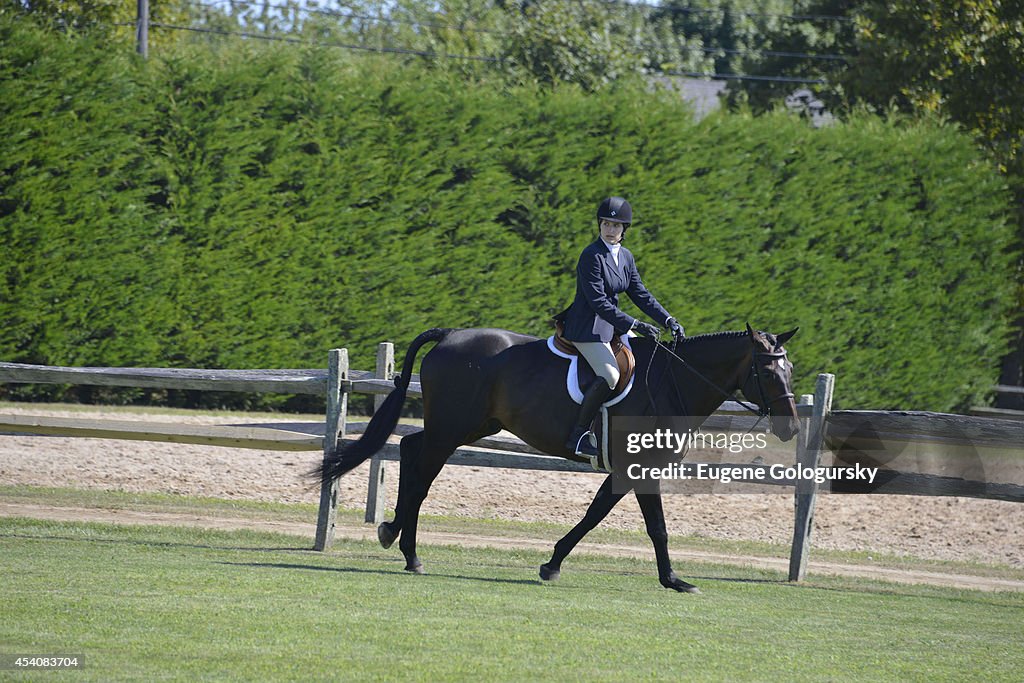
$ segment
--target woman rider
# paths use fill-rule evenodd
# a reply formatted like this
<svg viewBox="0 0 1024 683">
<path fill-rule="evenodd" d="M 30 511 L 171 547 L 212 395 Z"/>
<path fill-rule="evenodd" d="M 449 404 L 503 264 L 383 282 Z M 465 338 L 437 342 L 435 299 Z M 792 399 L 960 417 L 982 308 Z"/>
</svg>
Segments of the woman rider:
<svg viewBox="0 0 1024 683">
<path fill-rule="evenodd" d="M 633 219 L 630 204 L 622 197 L 610 197 L 601 203 L 597 212 L 599 237 L 582 251 L 577 266 L 577 281 L 574 301 L 558 318 L 564 320 L 564 338 L 574 344 L 598 376 L 585 391 L 578 418 L 565 446 L 576 455 L 597 456 L 597 451 L 589 441 L 590 426 L 602 404 L 608 399 L 619 379 L 619 373 L 610 342 L 614 337 L 632 330 L 645 336 L 658 336 L 658 327 L 629 316 L 618 308 L 618 294 L 624 291 L 639 309 L 669 330 L 675 338 L 683 338 L 684 330 L 646 288 L 641 280 L 632 253 L 620 244 Z"/>
</svg>

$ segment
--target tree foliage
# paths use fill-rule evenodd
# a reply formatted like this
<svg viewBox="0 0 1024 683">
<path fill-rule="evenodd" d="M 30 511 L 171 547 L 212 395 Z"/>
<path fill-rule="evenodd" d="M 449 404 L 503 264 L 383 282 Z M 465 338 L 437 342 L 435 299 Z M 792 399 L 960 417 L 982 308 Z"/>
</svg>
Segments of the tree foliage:
<svg viewBox="0 0 1024 683">
<path fill-rule="evenodd" d="M 591 91 L 597 90 L 602 86 L 638 72 L 643 66 L 643 59 L 635 44 L 628 25 L 614 26 L 610 20 L 608 6 L 601 7 L 594 3 L 565 3 L 532 2 L 523 4 L 521 20 L 514 22 L 513 32 L 505 50 L 505 55 L 514 68 L 535 78 L 541 83 L 574 82 Z"/>
<path fill-rule="evenodd" d="M 747 66 L 760 51 L 771 46 L 765 42 L 765 35 L 788 30 L 795 23 L 789 18 L 794 8 L 793 0 L 769 0 L 762 2 L 746 2 L 734 0 L 670 0 L 659 5 L 652 15 L 653 20 L 667 22 L 673 34 L 681 38 L 693 50 L 699 50 L 709 58 L 704 70 L 710 73 L 725 74 L 745 74 Z"/>
<path fill-rule="evenodd" d="M 840 55 L 844 59 L 829 60 L 770 58 L 751 61 L 746 66 L 750 73 L 820 78 L 826 82 L 816 90 L 831 108 L 843 111 L 861 103 L 883 112 L 893 107 L 905 112 L 939 113 L 972 131 L 1012 179 L 1024 175 L 1021 158 L 1024 135 L 1024 89 L 1019 78 L 1024 71 L 1024 3 L 1019 0 L 960 0 L 951 3 L 934 0 L 813 0 L 794 11 L 810 16 L 831 16 L 837 19 L 804 22 L 794 31 L 790 26 L 768 33 L 768 43 L 777 51 Z M 756 109 L 771 108 L 791 85 L 745 82 L 731 85 L 733 91 L 741 90 Z"/>
<path fill-rule="evenodd" d="M 881 105 L 891 101 L 906 109 L 939 112 L 977 133 L 980 141 L 991 151 L 1004 169 L 1024 178 L 1024 84 L 1020 81 L 1024 70 L 1024 3 L 1019 0 L 962 0 L 956 3 L 915 0 L 882 3 L 875 0 L 864 4 L 857 22 L 858 52 L 848 71 L 841 75 L 840 82 L 850 97 Z"/>
<path fill-rule="evenodd" d="M 203 25 L 270 35 L 286 33 L 324 42 L 381 51 L 412 51 L 438 58 L 432 66 L 476 77 L 483 71 L 504 73 L 510 82 L 573 83 L 590 90 L 655 71 L 676 70 L 705 71 L 711 68 L 711 60 L 692 39 L 674 31 L 666 13 L 656 7 L 594 0 L 574 2 L 533 2 L 529 0 L 446 0 L 436 3 L 424 3 L 419 0 L 364 0 L 339 6 L 315 6 L 299 0 L 280 3 L 238 1 L 225 8 L 209 7 L 195 20 Z"/>
<path fill-rule="evenodd" d="M 0 359 L 44 364 L 211 367 L 318 367 L 330 347 L 347 346 L 357 369 L 371 367 L 376 342 L 391 339 L 401 346 L 430 326 L 494 326 L 547 335 L 549 317 L 572 299 L 575 257 L 594 236 L 593 210 L 604 195 L 622 194 L 637 208 L 629 240 L 647 284 L 692 333 L 756 327 L 804 329 L 794 347 L 799 391 L 809 391 L 817 371 L 837 372 L 843 406 L 947 409 L 976 401 L 991 385 L 1013 307 L 1006 187 L 965 136 L 936 119 L 884 122 L 866 115 L 822 131 L 790 116 L 718 115 L 695 123 L 680 102 L 667 95 L 624 89 L 614 99 L 576 87 L 550 88 L 484 80 L 467 89 L 464 78 L 408 61 L 355 58 L 339 51 L 249 43 L 214 52 L 198 48 L 144 61 L 97 39 L 56 35 L 0 18 L 0 282 Z"/>
<path fill-rule="evenodd" d="M 135 39 L 135 27 L 138 16 L 137 3 L 114 0 L 0 0 L 0 15 L 28 18 L 41 25 L 64 31 L 87 32 L 106 35 L 111 40 L 127 43 Z M 190 22 L 189 3 L 185 0 L 149 0 L 150 22 L 173 26 L 188 26 Z M 149 39 L 154 48 L 165 49 L 181 41 L 182 36 L 169 31 L 158 30 L 153 32 Z"/>
</svg>

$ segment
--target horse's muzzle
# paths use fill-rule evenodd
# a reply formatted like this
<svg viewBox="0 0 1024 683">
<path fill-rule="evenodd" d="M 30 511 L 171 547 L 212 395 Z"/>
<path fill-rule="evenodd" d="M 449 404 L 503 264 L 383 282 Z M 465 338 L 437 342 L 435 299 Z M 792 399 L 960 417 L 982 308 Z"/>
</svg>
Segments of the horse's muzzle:
<svg viewBox="0 0 1024 683">
<path fill-rule="evenodd" d="M 783 442 L 788 442 L 798 434 L 800 430 L 799 419 L 795 416 L 780 416 L 776 415 L 770 417 L 772 433 Z"/>
</svg>

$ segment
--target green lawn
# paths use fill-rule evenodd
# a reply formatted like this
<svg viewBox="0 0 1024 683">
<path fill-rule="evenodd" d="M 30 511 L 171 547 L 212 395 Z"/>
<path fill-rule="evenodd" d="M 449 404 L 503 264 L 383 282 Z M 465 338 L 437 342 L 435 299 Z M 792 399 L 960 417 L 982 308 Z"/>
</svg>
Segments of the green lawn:
<svg viewBox="0 0 1024 683">
<path fill-rule="evenodd" d="M 113 512 L 126 511 L 184 514 L 204 518 L 274 522 L 315 524 L 317 513 L 316 505 L 197 497 L 158 493 L 132 493 L 115 491 L 0 485 L 0 503 L 29 504 L 56 507 L 96 509 Z M 891 555 L 874 551 L 840 551 L 812 547 L 811 560 L 862 566 L 962 574 L 1024 581 L 1024 569 L 1008 565 L 965 561 L 946 561 Z M 548 541 L 552 545 L 570 529 L 569 525 L 544 522 L 531 522 L 451 516 L 421 515 L 420 530 L 465 535 Z M 757 541 L 716 539 L 694 535 L 672 535 L 669 551 L 687 550 L 742 556 L 774 558 L 788 561 L 791 546 Z M 636 530 L 622 530 L 600 526 L 587 535 L 586 542 L 638 547 L 653 556 L 650 542 L 638 517 Z M 362 508 L 338 508 L 338 525 L 363 526 L 364 512 Z M 683 577 L 695 570 L 680 560 L 675 569 Z M 312 529 L 304 542 L 311 547 L 313 536 Z M 424 561 L 430 563 L 432 559 L 428 551 L 422 554 Z"/>
<path fill-rule="evenodd" d="M 580 555 L 566 563 L 561 581 L 543 586 L 534 576 L 546 553 L 439 547 L 422 548 L 430 576 L 406 575 L 400 554 L 368 543 L 340 541 L 330 553 L 311 552 L 307 538 L 252 532 L 219 532 L 167 527 L 127 527 L 0 518 L 0 570 L 3 578 L 0 653 L 60 653 L 85 655 L 86 669 L 68 674 L 36 673 L 39 680 L 60 676 L 82 680 L 563 680 L 937 680 L 1019 680 L 1024 666 L 1024 593 L 991 594 L 833 578 L 793 586 L 774 573 L 711 565 L 699 566 L 700 595 L 679 595 L 658 587 L 652 562 Z M 29 680 L 31 675 L 0 670 L 0 680 Z"/>
</svg>

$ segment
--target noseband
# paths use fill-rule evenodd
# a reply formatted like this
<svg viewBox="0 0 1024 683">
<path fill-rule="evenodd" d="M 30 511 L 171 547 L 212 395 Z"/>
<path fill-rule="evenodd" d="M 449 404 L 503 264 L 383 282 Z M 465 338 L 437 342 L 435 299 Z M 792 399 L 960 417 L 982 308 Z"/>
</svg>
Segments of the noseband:
<svg viewBox="0 0 1024 683">
<path fill-rule="evenodd" d="M 766 396 L 764 390 L 756 364 L 757 358 L 785 359 L 788 353 L 784 351 L 775 351 L 771 352 L 755 352 L 752 357 L 751 367 L 748 375 L 753 374 L 761 401 L 758 411 L 758 416 L 762 418 L 771 416 L 771 404 L 781 400 L 791 399 L 795 397 L 795 394 L 791 392 L 781 394 L 769 400 Z"/>
</svg>

